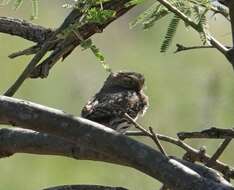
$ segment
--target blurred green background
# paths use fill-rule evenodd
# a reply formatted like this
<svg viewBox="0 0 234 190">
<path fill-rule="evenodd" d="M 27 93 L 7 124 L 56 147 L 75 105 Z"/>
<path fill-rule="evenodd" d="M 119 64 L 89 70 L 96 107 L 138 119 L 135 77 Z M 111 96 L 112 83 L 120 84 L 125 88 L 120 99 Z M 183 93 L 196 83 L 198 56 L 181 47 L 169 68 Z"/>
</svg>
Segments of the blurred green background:
<svg viewBox="0 0 234 190">
<path fill-rule="evenodd" d="M 200 44 L 198 35 L 191 30 L 185 30 L 182 22 L 173 44 L 168 53 L 158 53 L 168 22 L 167 18 L 159 22 L 150 30 L 144 31 L 140 28 L 129 30 L 129 24 L 147 5 L 145 4 L 137 7 L 107 27 L 104 32 L 93 37 L 95 43 L 105 55 L 107 61 L 113 70 L 128 70 L 140 72 L 145 75 L 147 86 L 145 90 L 150 100 L 150 106 L 144 118 L 138 121 L 145 126 L 152 126 L 157 132 L 172 136 L 181 131 L 199 130 L 213 126 L 225 128 L 232 127 L 234 122 L 234 75 L 232 67 L 222 55 L 216 50 L 198 50 L 173 54 L 175 43 L 180 43 L 188 46 Z M 0 189 L 19 190 L 29 190 L 65 184 L 95 184 L 121 186 L 131 189 L 158 189 L 160 184 L 153 179 L 133 169 L 105 163 L 75 160 L 53 156 L 40 156 L 20 154 L 0 160 Z M 14 97 L 21 98 L 66 111 L 78 116 L 83 105 L 101 86 L 107 75 L 103 68 L 89 50 L 83 51 L 78 47 L 64 62 L 59 62 L 54 68 L 47 79 L 41 80 L 27 80 Z M 0 89 L 2 94 L 9 87 L 24 68 L 31 58 L 26 56 L 12 60 L 7 57 L 10 53 L 20 50 L 32 45 L 32 43 L 16 37 L 0 34 Z M 32 22 L 48 27 L 56 28 L 63 20 L 64 16 L 68 14 L 69 10 L 61 8 L 64 1 L 49 0 L 51 1 L 40 1 L 39 18 Z M 230 40 L 230 29 L 229 24 L 219 16 L 211 19 L 210 29 L 219 40 L 227 44 Z M 0 9 L 0 16 L 11 16 L 19 18 L 30 19 L 31 4 L 26 2 L 20 10 L 13 11 L 11 5 Z M 221 141 L 215 140 L 191 140 L 185 141 L 198 148 L 205 144 L 210 155 Z M 234 164 L 232 151 L 233 145 L 232 143 L 224 154 L 221 159 L 231 165 Z M 181 156 L 183 152 L 179 148 L 163 143 L 167 152 L 172 155 Z M 153 146 L 152 141 L 143 138 L 136 139 Z"/>
</svg>

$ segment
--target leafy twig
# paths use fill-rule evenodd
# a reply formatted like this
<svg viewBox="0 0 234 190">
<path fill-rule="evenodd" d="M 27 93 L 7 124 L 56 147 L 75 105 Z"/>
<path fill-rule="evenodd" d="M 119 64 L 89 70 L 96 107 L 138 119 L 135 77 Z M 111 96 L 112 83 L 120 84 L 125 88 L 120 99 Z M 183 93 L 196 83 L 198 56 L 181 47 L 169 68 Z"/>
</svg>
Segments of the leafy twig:
<svg viewBox="0 0 234 190">
<path fill-rule="evenodd" d="M 197 24 L 190 19 L 192 18 L 190 18 L 174 6 L 168 1 L 166 0 L 158 0 L 158 2 L 165 6 L 167 9 L 175 14 L 187 24 L 200 33 L 202 31 L 200 31 L 201 29 L 199 24 Z M 234 64 L 234 55 L 232 59 L 232 55 L 234 54 L 234 52 L 231 53 L 231 57 L 228 53 L 229 50 L 216 39 L 209 33 L 206 30 L 206 36 L 208 40 L 211 44 L 213 46 L 223 54 L 229 61 L 233 66 Z"/>
</svg>

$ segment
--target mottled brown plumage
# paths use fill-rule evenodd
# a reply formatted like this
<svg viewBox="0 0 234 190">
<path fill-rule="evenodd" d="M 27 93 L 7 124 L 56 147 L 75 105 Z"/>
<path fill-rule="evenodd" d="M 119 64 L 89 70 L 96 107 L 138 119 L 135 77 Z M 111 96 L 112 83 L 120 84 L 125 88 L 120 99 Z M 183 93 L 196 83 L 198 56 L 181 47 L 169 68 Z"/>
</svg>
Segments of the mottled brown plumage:
<svg viewBox="0 0 234 190">
<path fill-rule="evenodd" d="M 143 115 L 145 111 L 148 106 L 148 98 L 143 92 L 144 81 L 144 77 L 142 74 L 133 72 L 116 72 L 109 75 L 100 91 L 86 104 L 82 110 L 81 115 L 83 117 L 102 124 L 120 132 L 124 132 L 131 126 L 124 116 L 125 112 L 126 113 L 136 120 L 139 115 Z"/>
</svg>

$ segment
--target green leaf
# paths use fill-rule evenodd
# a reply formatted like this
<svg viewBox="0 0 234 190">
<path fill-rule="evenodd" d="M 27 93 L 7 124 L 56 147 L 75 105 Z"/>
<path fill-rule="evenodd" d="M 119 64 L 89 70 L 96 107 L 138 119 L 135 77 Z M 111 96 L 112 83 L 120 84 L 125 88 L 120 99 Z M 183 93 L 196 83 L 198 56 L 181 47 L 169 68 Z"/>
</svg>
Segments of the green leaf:
<svg viewBox="0 0 234 190">
<path fill-rule="evenodd" d="M 162 6 L 160 6 L 158 10 L 156 10 L 152 16 L 147 20 L 143 22 L 143 29 L 148 29 L 152 27 L 156 22 L 166 16 L 170 13 L 167 9 Z"/>
<path fill-rule="evenodd" d="M 168 14 L 170 12 L 167 9 L 160 4 L 156 3 L 154 3 L 151 7 L 139 15 L 136 20 L 131 23 L 130 24 L 130 28 L 132 28 L 139 24 L 143 24 L 143 28 L 146 29 L 147 29 L 153 26 L 156 21 L 162 18 Z"/>
<path fill-rule="evenodd" d="M 139 15 L 136 20 L 130 23 L 130 28 L 132 28 L 139 24 L 143 23 L 144 22 L 150 18 L 150 16 L 151 18 L 153 14 L 158 10 L 160 5 L 157 4 L 159 3 L 154 3 L 151 7 Z"/>
<path fill-rule="evenodd" d="M 179 21 L 180 21 L 179 17 L 176 15 L 174 15 L 170 22 L 165 36 L 160 49 L 160 52 L 166 52 L 168 49 L 172 41 L 174 36 L 175 36 L 177 28 L 178 28 Z"/>
<path fill-rule="evenodd" d="M 109 66 L 105 61 L 105 57 L 104 56 L 99 49 L 99 48 L 96 47 L 96 45 L 94 45 L 91 39 L 87 39 L 89 40 L 85 40 L 81 42 L 81 47 L 83 48 L 82 50 L 90 49 L 94 55 L 101 64 L 106 71 L 111 72 L 111 68 Z"/>
<path fill-rule="evenodd" d="M 110 18 L 115 16 L 116 12 L 112 10 L 105 10 L 99 9 L 95 7 L 93 7 L 88 10 L 86 14 L 87 14 L 86 19 L 87 17 L 88 22 L 93 23 L 103 24 L 106 20 L 110 19 Z"/>
<path fill-rule="evenodd" d="M 83 49 L 81 50 L 85 50 L 91 48 L 91 47 L 93 44 L 91 39 L 88 39 L 80 42 L 82 43 L 80 44 Z"/>
<path fill-rule="evenodd" d="M 105 60 L 104 56 L 102 54 L 98 48 L 93 44 L 90 48 L 91 49 L 93 53 L 99 61 L 103 63 Z"/>
<path fill-rule="evenodd" d="M 105 70 L 109 72 L 111 72 L 111 68 L 110 67 L 105 61 L 105 59 L 103 55 L 97 47 L 93 44 L 92 45 L 90 48 L 93 53 L 97 59 L 102 65 Z"/>
<path fill-rule="evenodd" d="M 208 24 L 206 16 L 206 12 L 207 13 L 209 9 L 207 8 L 203 10 L 202 11 L 200 7 L 196 5 L 197 6 L 193 6 L 193 16 L 195 21 L 197 22 L 197 26 L 198 26 L 196 30 L 199 32 L 200 38 L 203 44 L 206 44 L 208 40 L 207 37 L 206 32 L 208 28 Z"/>
</svg>

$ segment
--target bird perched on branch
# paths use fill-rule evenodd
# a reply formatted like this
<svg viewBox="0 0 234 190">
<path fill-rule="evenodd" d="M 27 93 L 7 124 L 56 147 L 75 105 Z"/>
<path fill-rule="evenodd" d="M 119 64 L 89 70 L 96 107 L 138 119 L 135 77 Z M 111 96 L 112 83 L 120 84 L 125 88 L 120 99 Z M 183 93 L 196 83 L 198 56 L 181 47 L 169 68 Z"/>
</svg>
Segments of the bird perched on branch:
<svg viewBox="0 0 234 190">
<path fill-rule="evenodd" d="M 97 94 L 87 102 L 87 104 L 82 108 L 81 116 L 90 120 L 97 122 L 113 129 L 119 132 L 123 133 L 132 125 L 129 121 L 125 116 L 126 112 L 132 119 L 136 120 L 138 116 L 144 114 L 148 106 L 148 97 L 144 94 L 143 89 L 145 79 L 143 75 L 139 73 L 131 72 L 118 72 L 114 73 L 111 73 L 105 81 L 103 86 Z"/>
</svg>

